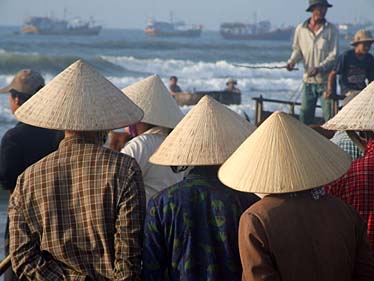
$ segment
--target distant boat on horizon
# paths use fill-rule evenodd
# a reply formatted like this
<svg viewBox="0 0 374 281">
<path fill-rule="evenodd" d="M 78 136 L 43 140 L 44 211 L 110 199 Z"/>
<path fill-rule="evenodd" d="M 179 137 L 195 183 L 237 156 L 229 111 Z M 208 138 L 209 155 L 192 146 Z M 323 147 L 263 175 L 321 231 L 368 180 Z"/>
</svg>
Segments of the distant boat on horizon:
<svg viewBox="0 0 374 281">
<path fill-rule="evenodd" d="M 256 24 L 249 24 L 238 22 L 228 22 L 220 24 L 220 33 L 223 38 L 229 40 L 276 40 L 287 41 L 291 40 L 292 35 L 294 31 L 293 27 L 282 28 L 272 29 L 270 21 L 261 21 Z"/>
<path fill-rule="evenodd" d="M 337 24 L 339 31 L 339 33 L 340 37 L 345 39 L 346 40 L 353 40 L 354 36 L 356 32 L 362 29 L 366 29 L 372 31 L 370 32 L 374 33 L 374 22 L 372 21 L 367 21 L 369 22 L 355 23 L 343 23 Z"/>
<path fill-rule="evenodd" d="M 70 22 L 64 19 L 60 19 L 49 17 L 31 17 L 26 20 L 24 24 L 21 28 L 21 33 L 26 34 L 51 35 L 89 35 L 91 36 L 99 34 L 102 28 L 101 24 L 96 26 L 92 20 L 88 21 L 84 21 L 80 19 L 75 19 Z"/>
<path fill-rule="evenodd" d="M 180 37 L 193 38 L 200 37 L 203 29 L 202 25 L 187 25 L 183 22 L 169 22 L 149 20 L 147 26 L 144 30 L 145 33 L 150 36 L 161 37 Z"/>
</svg>

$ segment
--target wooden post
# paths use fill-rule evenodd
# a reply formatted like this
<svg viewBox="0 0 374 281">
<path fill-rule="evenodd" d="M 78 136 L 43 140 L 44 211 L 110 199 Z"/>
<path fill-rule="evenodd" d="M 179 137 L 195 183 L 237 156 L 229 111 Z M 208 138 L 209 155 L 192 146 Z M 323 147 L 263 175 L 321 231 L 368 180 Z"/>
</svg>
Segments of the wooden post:
<svg viewBox="0 0 374 281">
<path fill-rule="evenodd" d="M 336 98 L 335 97 L 332 101 L 331 106 L 332 117 L 336 115 L 338 113 L 339 109 L 339 100 Z"/>
<path fill-rule="evenodd" d="M 262 100 L 263 98 L 261 94 L 258 100 L 256 100 L 256 126 L 260 126 L 258 125 L 261 124 L 262 120 L 263 104 L 263 100 Z"/>
<path fill-rule="evenodd" d="M 295 114 L 295 104 L 293 103 L 291 104 L 290 105 L 290 114 L 294 116 Z"/>
</svg>

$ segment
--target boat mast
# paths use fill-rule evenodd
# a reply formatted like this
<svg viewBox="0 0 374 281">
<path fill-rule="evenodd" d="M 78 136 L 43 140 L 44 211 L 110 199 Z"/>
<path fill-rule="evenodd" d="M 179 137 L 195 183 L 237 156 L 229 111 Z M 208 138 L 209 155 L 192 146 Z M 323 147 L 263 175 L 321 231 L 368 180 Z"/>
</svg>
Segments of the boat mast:
<svg viewBox="0 0 374 281">
<path fill-rule="evenodd" d="M 173 23 L 174 21 L 174 14 L 172 10 L 169 12 L 170 22 Z"/>
</svg>

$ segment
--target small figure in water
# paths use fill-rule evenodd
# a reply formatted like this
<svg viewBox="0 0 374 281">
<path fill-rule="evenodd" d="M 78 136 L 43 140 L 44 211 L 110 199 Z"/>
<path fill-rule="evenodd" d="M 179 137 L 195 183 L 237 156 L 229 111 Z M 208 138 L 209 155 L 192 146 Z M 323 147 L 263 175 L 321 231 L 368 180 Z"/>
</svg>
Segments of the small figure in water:
<svg viewBox="0 0 374 281">
<path fill-rule="evenodd" d="M 237 82 L 237 80 L 233 79 L 229 79 L 226 83 L 227 88 L 226 86 L 225 92 L 226 91 L 228 91 L 240 94 L 241 92 L 239 88 L 236 88 Z"/>
<path fill-rule="evenodd" d="M 171 76 L 169 80 L 169 89 L 171 93 L 171 94 L 174 98 L 175 94 L 175 93 L 179 93 L 183 91 L 181 89 L 178 84 L 177 86 L 178 80 L 179 79 L 175 76 Z"/>
</svg>

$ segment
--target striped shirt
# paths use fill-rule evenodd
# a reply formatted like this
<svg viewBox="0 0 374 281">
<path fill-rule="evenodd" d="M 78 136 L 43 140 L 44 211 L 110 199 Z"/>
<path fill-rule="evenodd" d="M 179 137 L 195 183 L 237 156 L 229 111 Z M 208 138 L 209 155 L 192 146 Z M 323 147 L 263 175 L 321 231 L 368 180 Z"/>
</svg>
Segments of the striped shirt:
<svg viewBox="0 0 374 281">
<path fill-rule="evenodd" d="M 129 157 L 102 147 L 81 138 L 70 138 L 62 141 L 57 151 L 44 158 L 26 170 L 18 179 L 16 188 L 10 200 L 9 212 L 10 222 L 10 247 L 12 267 L 20 279 L 45 280 L 140 280 L 141 266 L 142 235 L 145 212 L 145 199 L 144 188 L 140 170 L 135 160 Z"/>
</svg>

